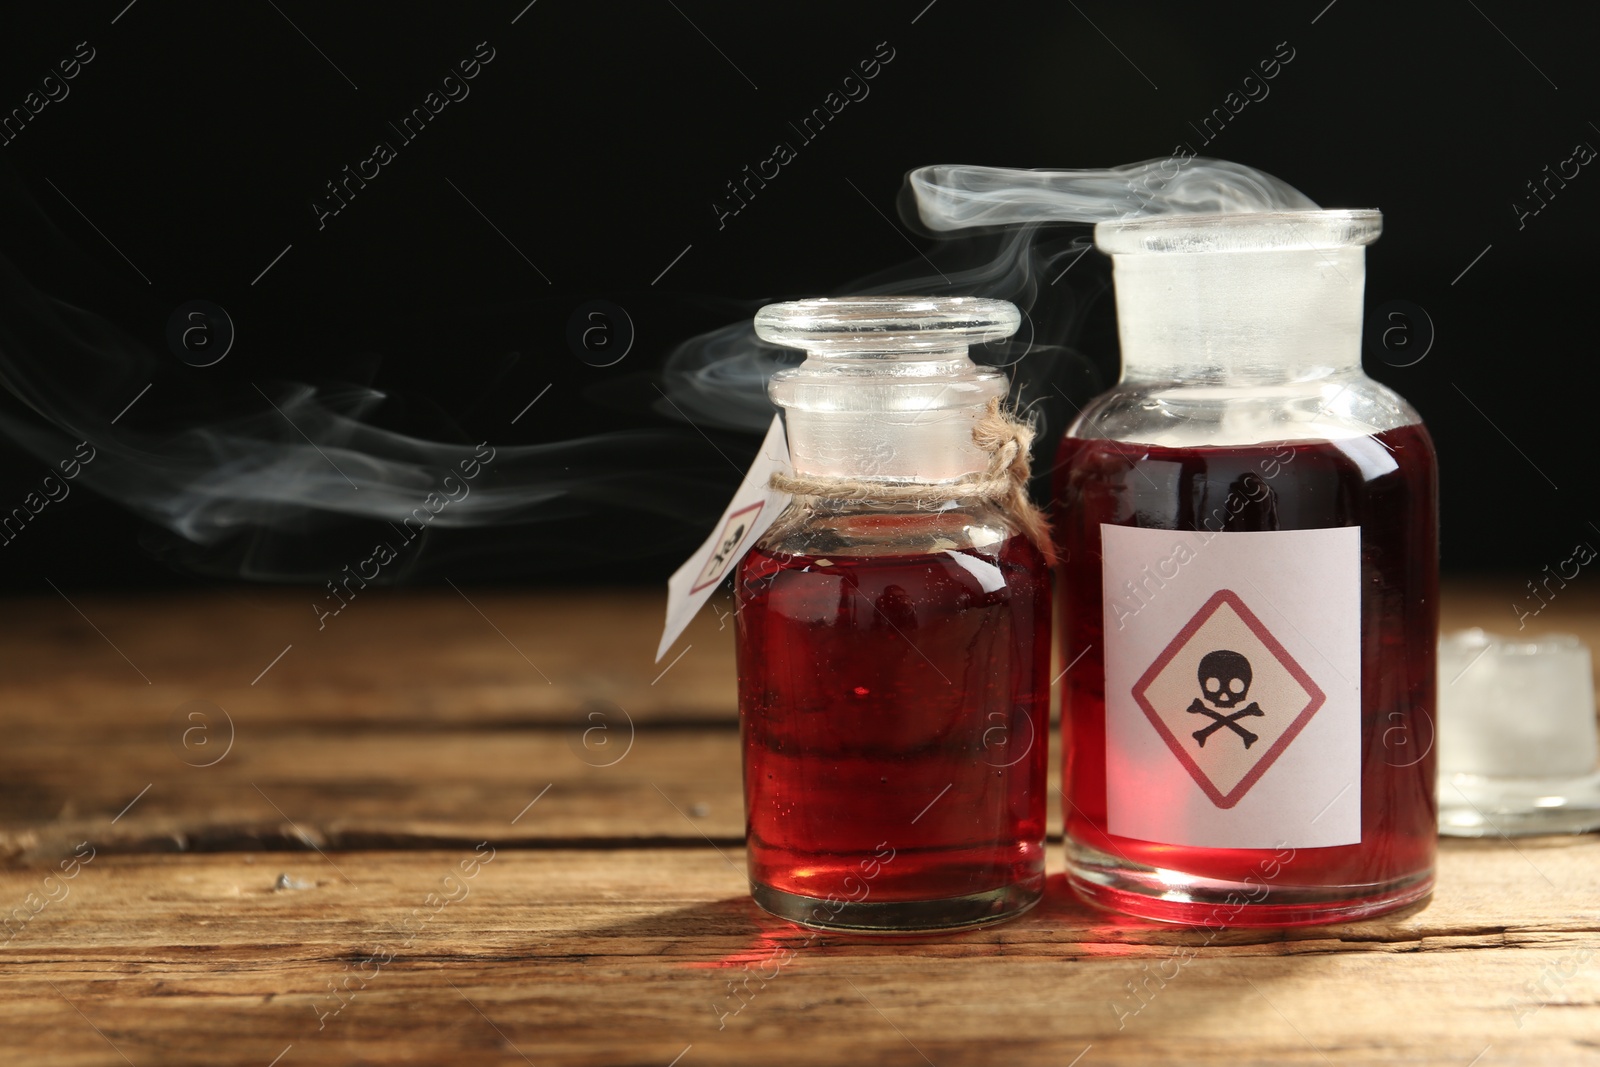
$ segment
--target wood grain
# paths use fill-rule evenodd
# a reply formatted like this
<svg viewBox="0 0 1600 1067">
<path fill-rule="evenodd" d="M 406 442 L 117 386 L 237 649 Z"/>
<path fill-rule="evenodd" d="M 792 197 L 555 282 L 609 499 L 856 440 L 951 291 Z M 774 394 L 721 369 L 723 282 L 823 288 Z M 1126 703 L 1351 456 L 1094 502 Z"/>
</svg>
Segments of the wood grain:
<svg viewBox="0 0 1600 1067">
<path fill-rule="evenodd" d="M 435 728 L 453 723 L 510 727 L 575 721 L 582 708 L 601 702 L 619 703 L 636 722 L 736 720 L 732 675 L 732 624 L 726 595 L 717 595 L 660 664 L 654 659 L 665 610 L 664 592 L 620 591 L 527 594 L 465 587 L 398 593 L 366 590 L 320 629 L 311 607 L 319 591 L 233 590 L 155 598 L 76 595 L 11 601 L 0 623 L 0 647 L 6 651 L 0 686 L 7 724 L 15 732 L 59 736 L 64 719 L 112 737 L 140 731 L 191 699 L 213 700 L 236 718 L 267 728 L 321 728 L 332 722 L 386 729 Z"/>
<path fill-rule="evenodd" d="M 361 595 L 318 631 L 310 591 L 221 591 L 164 599 L 77 596 L 13 602 L 0 624 L 0 1062 L 54 1064 L 325 1063 L 752 1064 L 1093 1064 L 1578 1063 L 1600 1059 L 1600 837 L 1443 843 L 1436 899 L 1384 920 L 1294 931 L 1188 931 L 1117 918 L 1080 905 L 1055 874 L 1045 903 L 1020 921 L 967 935 L 881 941 L 809 934 L 758 913 L 746 895 L 730 623 L 709 609 L 661 664 L 653 660 L 663 601 L 653 593 L 523 594 L 477 590 Z M 1447 588 L 1445 629 L 1477 624 L 1515 633 L 1522 578 Z M 1567 630 L 1600 647 L 1600 594 L 1573 582 L 1523 632 Z M 468 880 L 461 866 L 484 840 L 499 851 Z M 63 878 L 74 849 L 95 859 Z"/>
<path fill-rule="evenodd" d="M 283 733 L 254 736 L 242 725 L 231 751 L 212 767 L 192 767 L 181 762 L 182 748 L 160 740 L 83 741 L 68 747 L 33 737 L 0 750 L 0 773 L 13 800 L 0 839 L 0 856 L 62 856 L 73 843 L 92 835 L 104 851 L 119 852 L 292 848 L 433 847 L 491 839 L 502 845 L 669 842 L 738 844 L 744 833 L 738 733 L 729 726 L 691 730 L 642 727 L 630 733 L 625 722 L 613 724 L 609 740 L 584 747 L 584 730 L 450 731 L 438 734 L 358 732 Z M 109 821 L 138 798 L 113 826 Z"/>
<path fill-rule="evenodd" d="M 1592 904 L 1600 841 L 1584 839 L 1522 841 L 1517 848 L 1450 842 L 1441 854 L 1440 891 L 1431 905 L 1384 919 L 1308 930 L 1205 933 L 1137 923 L 1088 910 L 1054 881 L 1044 905 L 1016 922 L 960 937 L 890 940 L 814 936 L 760 914 L 745 897 L 740 850 L 499 851 L 463 875 L 474 850 L 135 857 L 98 856 L 0 952 L 0 1026 L 10 1055 L 28 1063 L 265 1063 L 292 1045 L 282 1063 L 409 1062 L 636 1064 L 701 1063 L 1065 1064 L 1092 1045 L 1082 1063 L 1308 1064 L 1416 1061 L 1466 1065 L 1491 1045 L 1495 1062 L 1593 1063 L 1600 978 L 1600 927 Z M 0 900 L 19 900 L 39 886 L 42 869 L 0 872 Z"/>
</svg>

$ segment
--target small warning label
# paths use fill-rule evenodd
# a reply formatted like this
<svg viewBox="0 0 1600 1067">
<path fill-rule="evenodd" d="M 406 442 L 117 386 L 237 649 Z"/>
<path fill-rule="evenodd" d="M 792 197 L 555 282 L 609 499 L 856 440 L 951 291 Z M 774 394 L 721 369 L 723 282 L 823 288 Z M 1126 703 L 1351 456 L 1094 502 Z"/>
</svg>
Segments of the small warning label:
<svg viewBox="0 0 1600 1067">
<path fill-rule="evenodd" d="M 1145 841 L 1208 848 L 1315 848 L 1351 844 L 1362 840 L 1362 562 L 1359 527 L 1269 531 L 1174 531 L 1103 524 L 1102 538 L 1106 822 L 1109 834 Z"/>
</svg>

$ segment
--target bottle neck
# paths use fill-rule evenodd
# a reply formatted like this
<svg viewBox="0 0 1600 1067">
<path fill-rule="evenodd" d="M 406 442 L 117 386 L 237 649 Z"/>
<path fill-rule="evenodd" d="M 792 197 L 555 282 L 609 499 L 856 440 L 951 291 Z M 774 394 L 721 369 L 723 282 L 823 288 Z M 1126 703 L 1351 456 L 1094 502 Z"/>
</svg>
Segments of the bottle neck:
<svg viewBox="0 0 1600 1067">
<path fill-rule="evenodd" d="M 1136 253 L 1113 255 L 1123 382 L 1171 382 L 1207 386 L 1265 386 L 1360 376 L 1364 246 L 1250 251 Z"/>
<path fill-rule="evenodd" d="M 797 475 L 889 481 L 948 482 L 987 470 L 991 457 L 974 443 L 973 428 L 985 414 L 989 399 L 1007 393 L 1007 382 L 1002 372 L 975 366 L 964 348 L 919 354 L 915 360 L 813 355 L 797 368 L 775 374 L 768 392 L 783 409 L 792 465 Z"/>
</svg>

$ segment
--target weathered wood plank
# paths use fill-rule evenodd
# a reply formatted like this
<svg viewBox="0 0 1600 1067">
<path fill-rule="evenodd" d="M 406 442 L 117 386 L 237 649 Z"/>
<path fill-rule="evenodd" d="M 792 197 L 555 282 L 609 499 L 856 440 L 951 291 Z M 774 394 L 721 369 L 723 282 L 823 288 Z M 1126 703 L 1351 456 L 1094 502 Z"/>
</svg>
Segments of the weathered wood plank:
<svg viewBox="0 0 1600 1067">
<path fill-rule="evenodd" d="M 212 759 L 206 748 L 187 751 L 158 739 L 60 742 L 29 738 L 0 748 L 0 775 L 8 801 L 0 827 L 0 855 L 66 855 L 71 843 L 91 837 L 107 852 L 283 848 L 423 847 L 491 839 L 503 843 L 663 840 L 738 842 L 744 833 L 738 734 L 728 726 L 691 730 L 642 728 L 631 733 L 619 722 L 610 739 L 584 747 L 583 730 L 455 731 L 444 733 L 281 733 L 256 736 L 242 726 L 231 751 L 209 768 L 188 766 L 181 759 Z"/>
<path fill-rule="evenodd" d="M 1464 1065 L 1492 1045 L 1492 1062 L 1593 1063 L 1600 992 L 1600 925 L 1592 903 L 1600 841 L 1587 838 L 1502 844 L 1448 843 L 1442 853 L 1440 891 L 1431 906 L 1380 920 L 1310 930 L 1197 932 L 1138 923 L 1087 910 L 1053 880 L 1046 903 L 1018 922 L 960 937 L 884 941 L 815 936 L 761 915 L 744 897 L 739 850 L 699 850 L 366 852 L 137 857 L 94 856 L 0 951 L 0 1028 L 7 1053 L 23 1063 L 256 1063 L 343 1063 L 355 1061 L 635 1064 L 701 1063 L 1067 1064 L 1091 1045 L 1082 1063 L 1287 1064 L 1410 1062 Z M 0 903 L 45 891 L 44 867 L 0 871 Z"/>
<path fill-rule="evenodd" d="M 504 845 L 665 842 L 738 844 L 745 834 L 739 735 L 731 723 L 694 728 L 637 727 L 616 721 L 561 730 L 454 730 L 441 733 L 239 733 L 225 756 L 220 736 L 210 747 L 148 738 L 73 743 L 31 738 L 0 747 L 0 789 L 9 801 L 0 823 L 0 858 L 65 856 L 75 842 L 92 837 L 104 851 L 434 847 L 489 839 Z M 1058 804 L 1051 802 L 1050 832 L 1060 831 Z M 1059 784 L 1059 767 L 1052 761 L 1052 795 Z M 217 758 L 212 766 L 187 766 Z"/>
<path fill-rule="evenodd" d="M 0 621 L 4 668 L 0 673 L 0 705 L 12 734 L 53 736 L 67 720 L 72 728 L 121 737 L 167 719 L 177 707 L 197 698 L 216 702 L 237 720 L 272 727 L 322 728 L 333 722 L 387 729 L 461 723 L 508 726 L 576 720 L 588 706 L 618 704 L 637 722 L 731 720 L 736 717 L 732 665 L 732 624 L 725 595 L 715 598 L 660 664 L 654 658 L 664 612 L 664 591 L 537 593 L 463 589 L 464 596 L 449 589 L 363 593 L 320 631 L 310 607 L 316 592 L 248 589 L 157 597 L 74 596 L 71 606 L 61 598 L 12 600 Z"/>
</svg>

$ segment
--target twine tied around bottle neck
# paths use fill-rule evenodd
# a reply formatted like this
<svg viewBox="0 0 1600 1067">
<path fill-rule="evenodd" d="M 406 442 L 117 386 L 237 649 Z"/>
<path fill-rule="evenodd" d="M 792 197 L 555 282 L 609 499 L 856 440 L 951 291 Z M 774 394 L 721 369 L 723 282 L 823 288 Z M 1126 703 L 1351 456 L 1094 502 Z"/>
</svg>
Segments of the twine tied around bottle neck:
<svg viewBox="0 0 1600 1067">
<path fill-rule="evenodd" d="M 771 488 L 795 497 L 888 504 L 906 504 L 930 510 L 959 497 L 975 497 L 1001 505 L 1051 566 L 1056 561 L 1047 521 L 1030 497 L 1028 487 L 1031 466 L 1030 449 L 1036 431 L 1001 407 L 1000 398 L 992 398 L 972 429 L 973 444 L 991 457 L 986 471 L 949 482 L 890 482 L 860 478 L 773 473 L 768 481 Z"/>
</svg>

